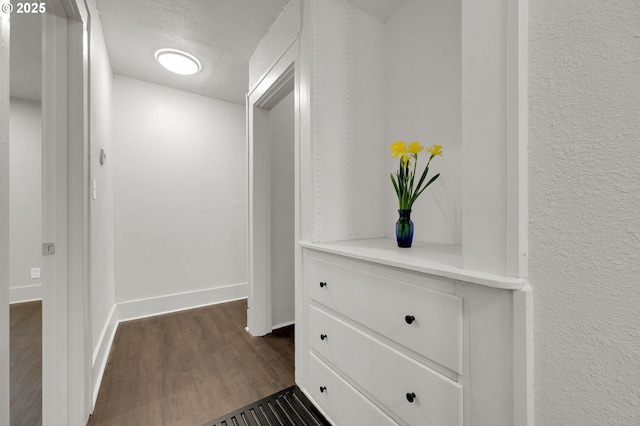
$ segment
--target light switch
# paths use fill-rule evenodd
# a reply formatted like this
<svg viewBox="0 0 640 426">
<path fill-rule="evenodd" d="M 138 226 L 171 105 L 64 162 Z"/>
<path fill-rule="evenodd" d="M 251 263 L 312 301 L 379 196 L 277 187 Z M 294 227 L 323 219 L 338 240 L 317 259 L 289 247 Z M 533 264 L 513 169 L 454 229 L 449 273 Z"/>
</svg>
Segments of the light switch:
<svg viewBox="0 0 640 426">
<path fill-rule="evenodd" d="M 31 279 L 37 279 L 41 278 L 41 271 L 39 267 L 37 268 L 31 268 Z"/>
<path fill-rule="evenodd" d="M 96 179 L 92 179 L 92 200 L 96 200 L 97 198 L 97 183 Z"/>
</svg>

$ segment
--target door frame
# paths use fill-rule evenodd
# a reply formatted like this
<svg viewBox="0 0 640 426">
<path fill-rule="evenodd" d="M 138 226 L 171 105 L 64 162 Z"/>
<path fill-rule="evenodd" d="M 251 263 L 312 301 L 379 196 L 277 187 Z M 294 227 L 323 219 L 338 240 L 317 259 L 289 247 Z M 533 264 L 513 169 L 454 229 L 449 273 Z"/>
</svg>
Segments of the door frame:
<svg viewBox="0 0 640 426">
<path fill-rule="evenodd" d="M 87 195 L 88 169 L 87 153 L 88 133 L 88 50 L 87 37 L 88 9 L 83 0 L 48 0 L 47 5 L 48 10 L 43 17 L 43 68 L 42 72 L 43 94 L 42 102 L 43 118 L 43 241 L 56 243 L 56 254 L 43 257 L 43 386 L 42 393 L 43 425 L 86 424 L 90 407 L 90 328 L 88 324 L 88 199 Z M 0 235 L 0 340 L 9 342 L 9 188 L 9 182 L 10 14 L 0 12 L 0 146 Z M 0 424 L 10 424 L 10 372 L 9 345 L 2 344 L 0 350 Z"/>
<path fill-rule="evenodd" d="M 9 107 L 10 89 L 9 78 L 10 68 L 9 64 L 10 56 L 10 14 L 0 12 L 0 343 L 0 394 L 0 424 L 10 425 L 10 355 L 9 344 L 3 344 L 10 341 L 9 288 L 9 200 Z"/>
<path fill-rule="evenodd" d="M 88 9 L 84 0 L 49 0 L 47 4 L 48 10 L 43 19 L 42 103 L 43 125 L 43 242 L 55 244 L 55 254 L 43 257 L 43 370 L 42 407 L 43 425 L 85 425 L 91 410 L 91 329 L 89 322 L 89 300 L 88 163 L 88 95 L 89 91 L 88 34 Z"/>
<path fill-rule="evenodd" d="M 300 130 L 298 113 L 299 97 L 299 43 L 297 38 L 287 50 L 247 96 L 248 205 L 248 296 L 247 329 L 252 336 L 262 336 L 272 332 L 271 268 L 270 225 L 271 221 L 270 172 L 271 167 L 269 110 L 290 93 L 293 85 L 295 111 L 294 122 L 295 169 L 294 186 L 295 195 L 294 200 L 295 209 L 294 236 L 296 243 L 295 278 L 298 282 L 299 258 L 300 223 L 299 192 L 300 181 L 298 160 L 300 140 L 299 135 Z"/>
</svg>

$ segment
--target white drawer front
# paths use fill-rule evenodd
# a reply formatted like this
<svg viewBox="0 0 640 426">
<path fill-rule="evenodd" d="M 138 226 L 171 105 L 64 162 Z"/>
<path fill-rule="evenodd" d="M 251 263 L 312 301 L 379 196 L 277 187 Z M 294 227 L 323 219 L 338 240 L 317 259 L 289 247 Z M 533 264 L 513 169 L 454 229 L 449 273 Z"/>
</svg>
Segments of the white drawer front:
<svg viewBox="0 0 640 426">
<path fill-rule="evenodd" d="M 315 401 L 330 418 L 336 426 L 364 425 L 371 426 L 398 426 L 396 423 L 340 377 L 315 356 L 311 354 L 309 358 L 309 386 L 307 390 Z"/>
<path fill-rule="evenodd" d="M 309 256 L 305 264 L 307 281 L 312 299 L 333 309 L 394 341 L 403 345 L 455 372 L 462 375 L 462 298 L 457 296 L 423 288 L 356 269 L 314 258 Z M 414 318 L 411 324 L 407 323 L 407 316 Z"/>
<path fill-rule="evenodd" d="M 411 425 L 432 426 L 461 426 L 463 422 L 463 387 L 408 357 L 383 344 L 334 317 L 312 306 L 310 312 L 310 341 L 311 347 L 389 409 L 396 413 L 401 419 Z M 415 395 L 412 402 L 408 401 L 411 394 Z"/>
</svg>

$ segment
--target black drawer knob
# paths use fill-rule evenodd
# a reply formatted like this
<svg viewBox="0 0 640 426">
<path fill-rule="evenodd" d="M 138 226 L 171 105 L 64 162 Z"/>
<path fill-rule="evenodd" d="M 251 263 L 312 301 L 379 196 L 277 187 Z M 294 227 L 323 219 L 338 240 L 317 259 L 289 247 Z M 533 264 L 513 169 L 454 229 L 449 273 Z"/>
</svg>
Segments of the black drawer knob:
<svg viewBox="0 0 640 426">
<path fill-rule="evenodd" d="M 405 321 L 407 324 L 411 324 L 415 321 L 415 317 L 412 315 L 406 315 L 405 317 Z"/>
<path fill-rule="evenodd" d="M 325 282 L 320 282 L 320 287 L 322 288 L 327 286 L 327 283 Z"/>
<path fill-rule="evenodd" d="M 325 340 L 327 339 L 327 335 L 325 334 L 321 334 L 320 336 L 321 340 Z"/>
<path fill-rule="evenodd" d="M 324 393 L 326 391 L 326 387 L 324 386 L 322 386 L 319 388 L 321 393 Z"/>
<path fill-rule="evenodd" d="M 410 393 L 406 393 L 406 398 L 409 403 L 413 403 L 416 397 L 416 394 L 412 392 Z"/>
</svg>

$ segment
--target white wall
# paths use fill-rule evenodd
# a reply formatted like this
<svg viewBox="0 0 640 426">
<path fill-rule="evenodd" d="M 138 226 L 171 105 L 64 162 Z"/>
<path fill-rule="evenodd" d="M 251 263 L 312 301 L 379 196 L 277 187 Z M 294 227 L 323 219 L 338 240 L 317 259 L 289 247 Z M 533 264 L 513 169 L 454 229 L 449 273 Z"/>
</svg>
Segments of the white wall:
<svg viewBox="0 0 640 426">
<path fill-rule="evenodd" d="M 389 147 L 396 140 L 419 141 L 426 147 L 436 144 L 444 145 L 445 156 L 433 159 L 430 177 L 441 171 L 441 178 L 421 196 L 414 206 L 415 240 L 461 244 L 462 235 L 461 170 L 461 2 L 410 1 L 384 24 L 345 0 L 309 1 L 304 4 L 310 12 L 311 46 L 302 46 L 313 50 L 310 74 L 313 80 L 311 92 L 312 132 L 313 205 L 314 225 L 312 240 L 317 242 L 387 236 L 394 238 L 398 202 L 389 175 L 398 165 L 391 159 Z M 424 167 L 428 154 L 422 153 L 420 165 Z"/>
<path fill-rule="evenodd" d="M 294 210 L 295 206 L 294 179 L 294 97 L 292 92 L 270 110 L 271 137 L 271 243 L 272 323 L 275 328 L 293 323 L 295 315 L 294 294 L 294 227 L 295 223 Z"/>
<path fill-rule="evenodd" d="M 385 226 L 394 227 L 395 220 L 388 224 L 383 221 L 383 196 L 389 174 L 386 170 L 388 147 L 384 140 L 383 83 L 383 26 L 380 21 L 344 0 L 307 1 L 305 5 L 311 13 L 305 23 L 310 29 L 311 43 L 303 43 L 303 53 L 310 62 L 311 90 L 310 98 L 311 164 L 313 179 L 313 241 L 320 242 L 383 236 Z"/>
<path fill-rule="evenodd" d="M 246 296 L 247 267 L 247 210 L 245 116 L 244 106 L 195 95 L 115 75 L 113 99 L 113 156 L 115 187 L 115 258 L 117 299 L 118 303 L 201 291 L 232 285 L 241 285 L 242 296 Z"/>
<path fill-rule="evenodd" d="M 434 144 L 443 145 L 443 157 L 435 157 L 431 164 L 429 176 L 441 173 L 437 181 L 428 188 L 414 204 L 412 219 L 415 225 L 414 239 L 422 241 L 461 244 L 462 227 L 461 182 L 461 147 L 462 141 L 461 124 L 461 6 L 459 1 L 423 0 L 412 0 L 389 19 L 384 25 L 384 49 L 385 53 L 384 88 L 385 148 L 397 140 L 418 141 L 426 148 Z M 394 238 L 398 204 L 396 195 L 389 178 L 385 182 L 385 235 Z M 424 151 L 419 156 L 418 167 L 423 168 L 430 155 Z M 390 159 L 388 166 L 389 172 L 397 170 L 398 160 Z M 390 150 L 384 153 L 390 158 Z"/>
<path fill-rule="evenodd" d="M 249 92 L 255 88 L 255 87 L 281 56 L 297 38 L 301 27 L 301 0 L 290 0 L 270 28 L 268 32 L 259 43 L 249 61 Z"/>
<path fill-rule="evenodd" d="M 41 171 L 42 129 L 41 103 L 11 97 L 10 104 L 10 261 L 10 302 L 13 303 L 42 298 L 41 278 L 31 279 L 31 268 L 40 268 L 42 264 L 42 204 Z"/>
<path fill-rule="evenodd" d="M 640 6 L 635 1 L 561 0 L 529 1 L 529 78 L 530 280 L 535 293 L 535 416 L 537 425 L 634 425 L 640 423 L 640 369 L 637 364 L 640 351 L 640 290 L 638 278 L 640 274 L 640 120 L 640 74 L 637 67 L 640 62 Z"/>
<path fill-rule="evenodd" d="M 118 318 L 114 314 L 116 302 L 115 283 L 114 240 L 115 233 L 114 224 L 114 192 L 112 126 L 112 103 L 113 75 L 102 30 L 101 22 L 93 0 L 89 4 L 91 16 L 90 50 L 91 76 L 90 99 L 90 178 L 96 182 L 96 197 L 90 201 L 91 277 L 91 299 L 92 371 L 93 402 L 95 400 L 108 355 L 108 349 L 114 336 Z M 106 152 L 107 160 L 102 166 L 99 161 L 101 148 Z"/>
</svg>

